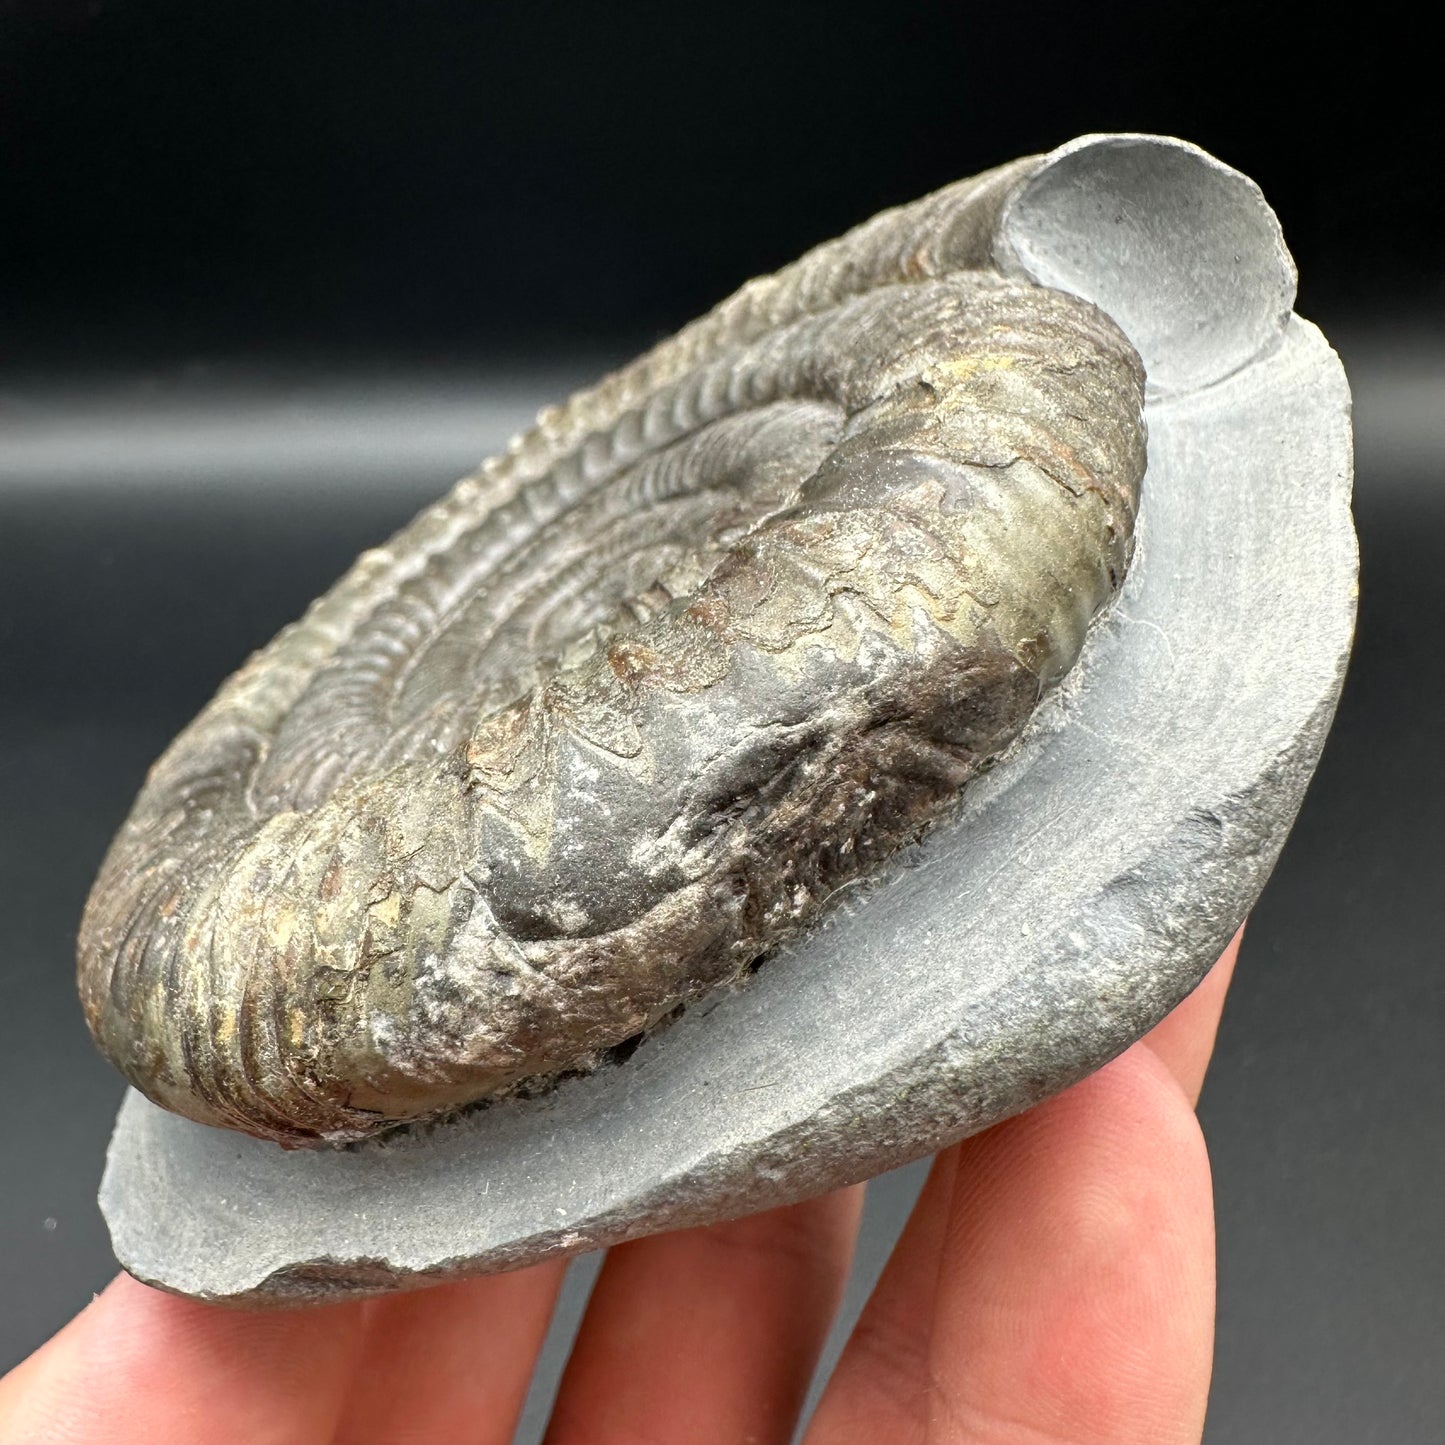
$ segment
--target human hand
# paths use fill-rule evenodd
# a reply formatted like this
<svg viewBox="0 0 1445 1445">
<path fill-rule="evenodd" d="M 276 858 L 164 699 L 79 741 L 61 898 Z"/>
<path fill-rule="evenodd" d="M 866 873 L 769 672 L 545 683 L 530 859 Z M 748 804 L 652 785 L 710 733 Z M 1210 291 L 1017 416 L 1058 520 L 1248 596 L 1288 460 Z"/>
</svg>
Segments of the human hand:
<svg viewBox="0 0 1445 1445">
<path fill-rule="evenodd" d="M 1213 1214 L 1208 1161 L 1194 1112 L 1239 938 L 1197 990 L 1139 1044 L 1068 1091 L 939 1155 L 906 1229 L 845 1350 L 805 1436 L 806 1445 L 964 1445 L 1197 1445 L 1202 1433 L 1213 1338 Z M 404 1295 L 281 1313 L 223 1310 L 166 1295 L 122 1276 L 53 1339 L 0 1381 L 0 1445 L 472 1445 L 510 1441 L 564 1271 L 558 1262 Z M 598 1278 L 554 1407 L 548 1445 L 720 1445 L 788 1441 L 849 1271 L 862 1186 L 731 1223 L 643 1239 L 612 1249 Z"/>
</svg>

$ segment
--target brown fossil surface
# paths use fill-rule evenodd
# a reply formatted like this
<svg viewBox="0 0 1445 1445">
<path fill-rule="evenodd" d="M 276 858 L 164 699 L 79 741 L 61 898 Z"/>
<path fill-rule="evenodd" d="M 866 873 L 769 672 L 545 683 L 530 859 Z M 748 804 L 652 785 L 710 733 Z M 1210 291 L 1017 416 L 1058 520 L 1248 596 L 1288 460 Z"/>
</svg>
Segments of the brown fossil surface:
<svg viewBox="0 0 1445 1445">
<path fill-rule="evenodd" d="M 1073 665 L 1089 623 L 1124 579 L 1145 460 L 1142 364 L 1116 325 L 1081 299 L 998 275 L 989 252 L 1000 201 L 1034 163 L 1026 160 L 888 212 L 739 292 L 672 339 L 558 408 L 348 574 L 239 671 L 160 759 L 104 862 L 81 924 L 78 977 L 89 1024 L 103 1051 L 151 1100 L 192 1118 L 293 1144 L 352 1140 L 582 1067 L 724 982 L 812 920 L 831 893 L 916 837 L 1020 733 L 1044 691 Z"/>
</svg>

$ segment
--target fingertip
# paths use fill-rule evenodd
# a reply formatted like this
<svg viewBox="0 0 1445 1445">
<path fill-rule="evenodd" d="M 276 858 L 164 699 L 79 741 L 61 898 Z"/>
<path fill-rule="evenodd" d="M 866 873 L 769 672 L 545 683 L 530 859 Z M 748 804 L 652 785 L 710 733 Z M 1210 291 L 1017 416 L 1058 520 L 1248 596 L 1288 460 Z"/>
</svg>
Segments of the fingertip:
<svg viewBox="0 0 1445 1445">
<path fill-rule="evenodd" d="M 471 1445 L 499 1445 L 511 1441 L 566 1267 L 566 1260 L 555 1259 L 510 1273 L 460 1280 L 371 1301 L 365 1312 L 364 1344 L 353 1387 L 330 1445 L 389 1445 L 466 1441 Z"/>
<path fill-rule="evenodd" d="M 1152 1030 L 1144 1036 L 1143 1042 L 1170 1068 L 1193 1105 L 1197 1102 L 1214 1048 L 1222 1011 L 1236 964 L 1244 930 L 1242 924 L 1219 959 L 1192 992 Z"/>
<path fill-rule="evenodd" d="M 789 1206 L 707 1227 L 644 1238 L 613 1250 L 601 1272 L 563 1379 L 547 1437 L 549 1444 L 685 1439 L 692 1444 L 789 1439 L 847 1279 L 862 1205 L 861 1185 Z"/>
<path fill-rule="evenodd" d="M 1190 1103 L 1171 1070 L 1151 1051 L 1137 1045 L 1104 1069 L 1038 1108 L 960 1146 L 960 1159 L 937 1303 L 932 1368 L 944 1403 L 979 1440 L 1007 1439 L 1024 1426 L 1065 1442 L 1198 1441 L 1207 1396 L 1213 1325 L 1213 1224 L 1208 1159 Z"/>
</svg>

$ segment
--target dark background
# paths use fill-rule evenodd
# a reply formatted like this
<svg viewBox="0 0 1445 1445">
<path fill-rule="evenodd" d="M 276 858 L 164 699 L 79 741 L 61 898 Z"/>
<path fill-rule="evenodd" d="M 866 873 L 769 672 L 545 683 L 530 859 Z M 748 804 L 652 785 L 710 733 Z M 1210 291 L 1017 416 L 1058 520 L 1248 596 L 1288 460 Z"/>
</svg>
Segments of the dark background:
<svg viewBox="0 0 1445 1445">
<path fill-rule="evenodd" d="M 1220 1216 L 1220 1332 L 1209 1441 L 1438 1445 L 1445 1440 L 1445 1187 L 1440 819 L 1445 800 L 1438 620 L 1445 606 L 1445 271 L 1440 260 L 1437 87 L 1413 65 L 1411 30 L 1385 6 L 1334 23 L 1230 5 L 929 5 L 306 3 L 0 3 L 0 917 L 0 1090 L 0 1369 L 68 1318 L 113 1269 L 93 1197 L 120 1083 L 91 1051 L 70 986 L 74 928 L 91 874 L 152 758 L 230 670 L 344 568 L 550 400 L 680 324 L 739 284 L 875 211 L 967 173 L 1089 130 L 1146 129 L 1185 135 L 1257 178 L 1279 212 L 1302 274 L 1299 305 L 1340 347 L 1356 389 L 1363 586 L 1358 652 L 1337 728 L 1291 845 L 1254 919 L 1201 1112 L 1214 1155 Z M 917 1178 L 907 1173 L 876 1191 L 865 1254 L 876 1269 Z"/>
<path fill-rule="evenodd" d="M 1091 130 L 1145 129 L 1185 135 L 1256 178 L 1281 214 L 1302 269 L 1301 312 L 1328 324 L 1341 309 L 1373 308 L 1439 323 L 1445 304 L 1439 249 L 1438 86 L 1412 58 L 1420 38 L 1385 4 L 1355 10 L 1347 27 L 1258 4 L 965 5 L 901 3 L 460 3 L 456 0 L 207 0 L 8 0 L 0 5 L 0 154 L 4 155 L 3 299 L 11 362 L 21 369 L 235 362 L 484 359 L 518 351 L 549 359 L 579 343 L 628 347 L 672 329 L 737 286 L 877 210 L 993 164 Z"/>
</svg>

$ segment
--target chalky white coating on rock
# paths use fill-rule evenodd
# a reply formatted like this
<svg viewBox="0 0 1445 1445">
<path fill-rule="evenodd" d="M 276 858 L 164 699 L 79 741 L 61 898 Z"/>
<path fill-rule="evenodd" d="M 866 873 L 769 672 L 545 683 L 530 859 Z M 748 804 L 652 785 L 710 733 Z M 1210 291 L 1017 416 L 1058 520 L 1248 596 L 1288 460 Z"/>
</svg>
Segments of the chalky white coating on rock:
<svg viewBox="0 0 1445 1445">
<path fill-rule="evenodd" d="M 1065 1086 L 1136 1039 L 1197 982 L 1263 887 L 1318 757 L 1339 690 L 1354 618 L 1355 550 L 1349 515 L 1349 395 L 1337 360 L 1314 328 L 1296 319 L 1214 384 L 1153 400 L 1139 551 L 1122 599 L 1095 632 L 1070 682 L 1040 711 L 1016 754 L 972 788 L 959 818 L 895 859 L 889 876 L 767 966 L 746 988 L 705 1001 L 618 1067 L 415 1134 L 340 1152 L 293 1153 L 167 1114 L 133 1094 L 122 1110 L 101 1194 L 119 1257 L 131 1272 L 169 1289 L 216 1299 L 285 1302 L 493 1271 L 650 1232 L 759 1210 L 872 1174 L 957 1140 Z M 1176 238 L 1186 257 L 1198 227 Z M 1143 351 L 1150 372 L 1168 360 Z"/>
</svg>

